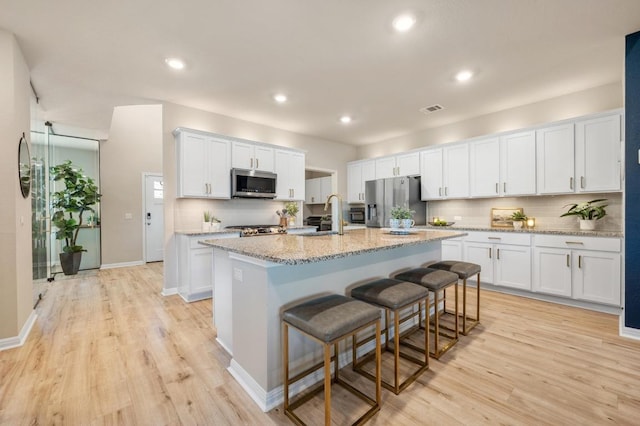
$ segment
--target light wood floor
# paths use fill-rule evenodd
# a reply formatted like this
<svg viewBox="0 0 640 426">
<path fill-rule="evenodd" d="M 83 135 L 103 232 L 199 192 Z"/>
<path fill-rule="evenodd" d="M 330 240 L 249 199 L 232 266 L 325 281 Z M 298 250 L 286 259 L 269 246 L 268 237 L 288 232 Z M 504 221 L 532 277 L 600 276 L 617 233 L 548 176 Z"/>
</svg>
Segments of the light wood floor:
<svg viewBox="0 0 640 426">
<path fill-rule="evenodd" d="M 211 300 L 187 304 L 179 296 L 161 297 L 162 264 L 151 264 L 144 266 L 101 271 L 96 274 L 52 283 L 38 309 L 38 319 L 24 347 L 0 352 L 0 425 L 90 424 L 234 424 L 290 424 L 280 409 L 263 414 L 226 371 L 230 357 L 214 342 L 215 331 L 211 326 Z M 546 424 L 561 425 L 594 424 L 640 424 L 640 343 L 618 337 L 618 317 L 485 291 L 482 296 L 482 324 L 438 361 L 431 360 L 431 370 L 398 396 L 383 390 L 383 406 L 370 425 L 405 425 Z M 300 415 L 318 423 L 322 422 L 321 397 L 300 408 Z M 353 410 L 338 393 L 336 420 L 342 423 Z"/>
</svg>

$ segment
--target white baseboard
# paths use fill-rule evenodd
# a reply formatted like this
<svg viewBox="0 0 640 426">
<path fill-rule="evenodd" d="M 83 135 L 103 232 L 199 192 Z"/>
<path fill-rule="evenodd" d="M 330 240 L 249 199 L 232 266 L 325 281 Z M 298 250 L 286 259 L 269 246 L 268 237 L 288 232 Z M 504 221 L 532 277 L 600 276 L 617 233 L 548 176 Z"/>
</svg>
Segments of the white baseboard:
<svg viewBox="0 0 640 426">
<path fill-rule="evenodd" d="M 162 292 L 161 293 L 162 296 L 167 296 L 176 295 L 178 294 L 178 290 L 177 287 L 175 288 L 163 288 Z"/>
<path fill-rule="evenodd" d="M 640 329 L 633 328 L 624 326 L 624 315 L 620 315 L 619 330 L 619 335 L 622 337 L 628 338 L 636 340 L 640 340 Z"/>
<path fill-rule="evenodd" d="M 27 320 L 23 326 L 18 336 L 8 338 L 0 339 L 0 351 L 22 346 L 26 340 L 37 318 L 36 310 L 32 310 L 32 311 Z"/>
<path fill-rule="evenodd" d="M 217 337 L 216 338 L 216 342 L 231 356 L 233 356 L 233 354 L 230 348 L 221 340 Z"/>
<path fill-rule="evenodd" d="M 126 267 L 139 266 L 143 265 L 146 263 L 143 261 L 133 261 L 131 262 L 127 262 L 108 264 L 104 264 L 100 266 L 100 270 Z"/>
</svg>

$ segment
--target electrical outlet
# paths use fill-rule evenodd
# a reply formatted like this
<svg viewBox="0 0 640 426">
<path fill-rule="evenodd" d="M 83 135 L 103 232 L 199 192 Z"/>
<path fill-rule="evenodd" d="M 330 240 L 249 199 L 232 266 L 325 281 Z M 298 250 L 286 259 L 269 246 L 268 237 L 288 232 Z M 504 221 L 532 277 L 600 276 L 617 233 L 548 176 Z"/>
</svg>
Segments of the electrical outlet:
<svg viewBox="0 0 640 426">
<path fill-rule="evenodd" d="M 243 282 L 243 270 L 239 268 L 233 268 L 233 278 L 234 280 L 239 282 Z"/>
<path fill-rule="evenodd" d="M 460 221 L 462 220 L 462 216 L 454 216 L 454 220 L 456 221 Z"/>
<path fill-rule="evenodd" d="M 132 218 L 132 213 L 125 213 L 124 218 L 126 220 L 131 220 Z"/>
</svg>

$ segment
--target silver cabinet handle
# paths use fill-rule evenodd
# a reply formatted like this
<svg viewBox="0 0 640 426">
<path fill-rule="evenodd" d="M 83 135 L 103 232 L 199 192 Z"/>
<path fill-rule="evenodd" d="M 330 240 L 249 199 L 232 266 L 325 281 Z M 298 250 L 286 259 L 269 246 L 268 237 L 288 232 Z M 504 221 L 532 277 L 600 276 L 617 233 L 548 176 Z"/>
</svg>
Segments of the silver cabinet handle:
<svg viewBox="0 0 640 426">
<path fill-rule="evenodd" d="M 499 257 L 500 251 L 500 249 L 497 249 L 497 260 L 500 260 L 500 255 Z"/>
<path fill-rule="evenodd" d="M 250 161 L 250 168 L 253 168 L 253 160 L 255 159 L 251 158 Z"/>
<path fill-rule="evenodd" d="M 495 190 L 496 194 L 499 194 L 499 183 L 496 183 L 495 186 Z"/>
<path fill-rule="evenodd" d="M 567 254 L 566 257 L 566 266 L 569 267 L 570 267 L 570 254 Z"/>
<path fill-rule="evenodd" d="M 578 268 L 581 268 L 581 260 L 582 256 L 580 254 L 578 257 Z"/>
<path fill-rule="evenodd" d="M 503 182 L 503 193 L 507 194 L 505 193 L 507 193 L 506 188 L 506 182 Z"/>
<path fill-rule="evenodd" d="M 570 177 L 570 189 L 572 190 L 574 189 L 573 184 L 573 177 Z"/>
<path fill-rule="evenodd" d="M 501 240 L 501 237 L 487 237 L 488 239 L 493 240 Z"/>
<path fill-rule="evenodd" d="M 565 241 L 565 244 L 569 244 L 584 245 L 584 243 L 580 241 Z"/>
<path fill-rule="evenodd" d="M 489 248 L 489 257 L 491 260 L 492 256 L 492 248 Z"/>
<path fill-rule="evenodd" d="M 448 194 L 448 187 L 445 187 L 445 191 L 444 192 L 446 197 Z"/>
<path fill-rule="evenodd" d="M 439 196 L 442 196 L 442 187 L 439 187 Z"/>
<path fill-rule="evenodd" d="M 259 159 L 256 158 L 256 168 L 259 168 Z"/>
<path fill-rule="evenodd" d="M 583 190 L 585 187 L 584 180 L 584 176 L 581 176 L 580 179 L 580 185 Z"/>
</svg>

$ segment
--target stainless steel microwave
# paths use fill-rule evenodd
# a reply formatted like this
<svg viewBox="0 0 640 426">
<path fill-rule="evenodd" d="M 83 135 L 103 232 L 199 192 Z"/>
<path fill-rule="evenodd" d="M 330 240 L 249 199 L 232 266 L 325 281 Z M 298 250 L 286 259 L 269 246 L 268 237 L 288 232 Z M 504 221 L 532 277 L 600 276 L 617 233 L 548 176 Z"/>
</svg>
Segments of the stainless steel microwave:
<svg viewBox="0 0 640 426">
<path fill-rule="evenodd" d="M 231 171 L 231 196 L 235 198 L 276 198 L 276 188 L 277 174 L 269 172 L 234 168 Z"/>
</svg>

